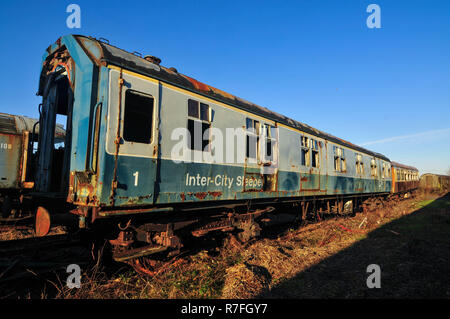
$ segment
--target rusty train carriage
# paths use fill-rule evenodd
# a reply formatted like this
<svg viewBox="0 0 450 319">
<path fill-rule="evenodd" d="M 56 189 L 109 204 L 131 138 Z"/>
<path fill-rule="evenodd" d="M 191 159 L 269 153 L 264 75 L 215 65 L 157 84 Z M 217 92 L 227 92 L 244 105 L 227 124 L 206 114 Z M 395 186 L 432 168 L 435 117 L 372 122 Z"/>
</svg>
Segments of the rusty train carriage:
<svg viewBox="0 0 450 319">
<path fill-rule="evenodd" d="M 428 174 L 423 174 L 420 176 L 420 180 L 419 182 L 420 188 L 429 192 L 435 192 L 450 191 L 450 176 L 446 175 L 442 175 L 434 174 L 426 173 Z"/>
<path fill-rule="evenodd" d="M 235 214 L 236 206 L 262 203 L 266 205 L 287 202 L 300 204 L 303 216 L 318 202 L 322 203 L 320 210 L 334 211 L 343 212 L 344 201 L 359 200 L 376 195 L 387 196 L 392 189 L 391 163 L 385 156 L 370 151 L 185 76 L 175 69 L 162 67 L 159 59 L 151 56 L 141 57 L 90 37 L 70 35 L 61 38 L 48 48 L 43 58 L 39 89 L 39 93 L 43 98 L 38 163 L 35 178 L 35 196 L 46 198 L 63 198 L 74 207 L 71 212 L 80 217 L 80 225 L 88 226 L 96 221 L 120 217 L 126 220 L 140 216 L 148 217 L 147 221 L 133 228 L 124 226 L 116 239 L 111 242 L 117 246 L 129 247 L 136 240 L 150 243 L 149 247 L 131 252 L 128 256 L 137 256 L 165 251 L 161 247 L 179 248 L 181 244 L 175 233 L 181 229 L 191 227 L 193 235 L 238 226 L 267 212 L 266 208 Z M 195 155 L 204 152 L 191 145 L 192 161 L 176 163 L 171 151 L 177 142 L 170 137 L 175 128 L 186 128 L 192 130 L 196 127 L 221 129 L 223 133 L 230 127 L 241 129 L 250 136 L 250 128 L 265 130 L 266 134 L 258 143 L 258 148 L 267 143 L 271 151 L 270 158 L 258 158 L 256 163 L 211 163 L 195 160 Z M 60 154 L 55 154 L 54 145 L 55 114 L 67 115 L 65 150 Z M 268 174 L 261 174 L 261 168 L 269 163 L 274 164 Z M 184 211 L 204 211 L 203 215 L 181 213 Z M 214 216 L 221 218 L 205 219 L 200 216 Z M 55 157 L 61 165 L 55 165 Z"/>
<path fill-rule="evenodd" d="M 409 166 L 394 162 L 391 162 L 392 168 L 392 188 L 391 193 L 405 193 L 418 188 L 419 186 L 419 172 L 417 168 Z"/>
<path fill-rule="evenodd" d="M 33 151 L 33 140 L 36 143 L 39 132 L 38 120 L 23 116 L 0 113 L 0 197 L 2 209 L 2 217 L 6 218 L 10 217 L 10 213 L 21 207 L 18 204 L 22 202 L 24 194 L 28 193 L 34 186 L 33 179 L 33 170 L 32 161 L 34 156 Z M 65 134 L 64 129 L 58 124 L 55 133 L 55 142 L 60 142 Z"/>
</svg>

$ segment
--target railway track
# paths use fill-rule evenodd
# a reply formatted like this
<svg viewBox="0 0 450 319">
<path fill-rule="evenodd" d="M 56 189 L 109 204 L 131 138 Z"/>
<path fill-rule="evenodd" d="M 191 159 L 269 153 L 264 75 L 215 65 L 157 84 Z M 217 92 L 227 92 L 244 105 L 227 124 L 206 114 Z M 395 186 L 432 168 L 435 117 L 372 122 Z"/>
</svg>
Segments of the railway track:
<svg viewBox="0 0 450 319">
<path fill-rule="evenodd" d="M 0 241 L 0 285 L 14 280 L 18 280 L 30 276 L 35 276 L 56 271 L 63 271 L 68 265 L 73 264 L 83 265 L 87 263 L 89 255 L 89 249 L 80 239 L 66 234 L 52 235 L 44 237 L 36 237 L 21 239 Z"/>
</svg>

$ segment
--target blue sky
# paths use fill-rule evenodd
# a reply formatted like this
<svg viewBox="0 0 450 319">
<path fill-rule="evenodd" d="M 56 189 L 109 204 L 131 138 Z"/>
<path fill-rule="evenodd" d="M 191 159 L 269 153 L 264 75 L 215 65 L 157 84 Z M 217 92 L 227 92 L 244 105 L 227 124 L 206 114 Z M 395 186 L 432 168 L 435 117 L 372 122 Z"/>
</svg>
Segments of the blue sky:
<svg viewBox="0 0 450 319">
<path fill-rule="evenodd" d="M 19 114 L 36 117 L 40 98 L 36 96 L 41 58 L 46 48 L 62 35 L 73 33 L 108 38 L 112 44 L 129 51 L 135 51 L 160 57 L 164 66 L 177 68 L 179 72 L 332 134 L 386 155 L 392 160 L 417 167 L 422 172 L 446 173 L 450 166 L 450 0 L 331 1 L 319 0 L 299 1 L 141 1 L 73 1 L 2 1 L 0 5 L 0 65 L 2 72 L 0 91 L 0 112 Z M 368 14 L 365 9 L 372 2 L 381 7 L 381 29 L 370 29 L 365 25 Z M 81 29 L 68 29 L 66 8 L 71 2 L 81 6 Z"/>
</svg>

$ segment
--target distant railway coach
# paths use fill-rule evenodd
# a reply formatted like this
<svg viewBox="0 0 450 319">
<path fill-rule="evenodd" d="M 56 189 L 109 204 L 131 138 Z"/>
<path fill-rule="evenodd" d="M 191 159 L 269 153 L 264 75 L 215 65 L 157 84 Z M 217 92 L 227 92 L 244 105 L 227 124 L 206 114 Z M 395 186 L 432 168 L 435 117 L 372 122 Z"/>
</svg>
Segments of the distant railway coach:
<svg viewBox="0 0 450 319">
<path fill-rule="evenodd" d="M 39 131 L 38 120 L 23 116 L 0 113 L 0 198 L 2 205 L 2 216 L 7 218 L 14 207 L 14 202 L 18 200 L 20 195 L 33 187 L 32 176 L 33 165 L 31 165 L 33 155 L 32 140 L 37 141 Z M 64 134 L 62 127 L 58 126 L 56 132 L 56 141 L 60 139 Z"/>
<path fill-rule="evenodd" d="M 437 192 L 446 191 L 450 191 L 450 176 L 446 175 L 440 175 L 427 173 L 420 176 L 420 188 L 427 191 L 433 191 Z"/>
<path fill-rule="evenodd" d="M 392 168 L 392 188 L 391 193 L 404 193 L 409 192 L 418 188 L 419 184 L 419 173 L 418 169 L 395 162 L 391 162 Z"/>
</svg>

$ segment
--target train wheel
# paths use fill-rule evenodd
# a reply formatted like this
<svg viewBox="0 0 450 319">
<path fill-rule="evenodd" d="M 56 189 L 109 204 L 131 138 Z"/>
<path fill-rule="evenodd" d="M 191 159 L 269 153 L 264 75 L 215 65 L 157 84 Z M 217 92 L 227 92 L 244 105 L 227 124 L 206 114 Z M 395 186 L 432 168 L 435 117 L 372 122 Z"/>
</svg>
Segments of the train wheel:
<svg viewBox="0 0 450 319">
<path fill-rule="evenodd" d="M 46 208 L 40 206 L 40 207 L 37 208 L 35 219 L 35 232 L 36 236 L 40 237 L 45 236 L 49 233 L 51 223 L 50 220 L 50 215 Z"/>
</svg>

